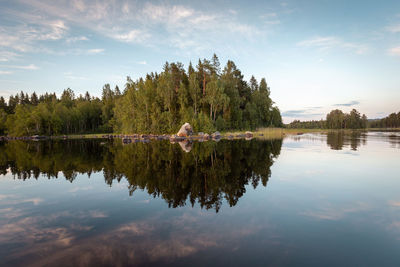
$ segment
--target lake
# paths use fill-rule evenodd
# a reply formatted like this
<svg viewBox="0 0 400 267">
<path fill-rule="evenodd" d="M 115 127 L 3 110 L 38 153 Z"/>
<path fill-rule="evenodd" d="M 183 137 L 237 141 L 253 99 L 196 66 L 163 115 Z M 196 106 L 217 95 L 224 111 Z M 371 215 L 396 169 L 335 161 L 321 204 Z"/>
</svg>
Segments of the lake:
<svg viewBox="0 0 400 267">
<path fill-rule="evenodd" d="M 328 134 L 307 134 L 287 137 L 282 140 L 228 140 L 173 144 L 168 141 L 156 141 L 123 145 L 121 140 L 104 140 L 12 141 L 0 143 L 0 266 L 123 266 L 127 265 L 142 266 L 162 265 L 185 266 L 400 266 L 400 132 L 365 132 L 343 133 L 333 132 Z"/>
</svg>

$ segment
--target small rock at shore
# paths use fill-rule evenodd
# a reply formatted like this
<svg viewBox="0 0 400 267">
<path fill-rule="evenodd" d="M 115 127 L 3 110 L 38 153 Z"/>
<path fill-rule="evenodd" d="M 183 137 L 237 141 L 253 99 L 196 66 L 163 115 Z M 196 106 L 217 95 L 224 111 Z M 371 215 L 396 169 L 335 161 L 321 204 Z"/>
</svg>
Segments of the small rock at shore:
<svg viewBox="0 0 400 267">
<path fill-rule="evenodd" d="M 245 134 L 246 138 L 252 138 L 253 137 L 253 133 L 249 131 L 246 131 Z"/>
<path fill-rule="evenodd" d="M 220 132 L 217 131 L 215 132 L 210 136 L 214 139 L 220 139 L 221 137 L 221 136 Z"/>
</svg>

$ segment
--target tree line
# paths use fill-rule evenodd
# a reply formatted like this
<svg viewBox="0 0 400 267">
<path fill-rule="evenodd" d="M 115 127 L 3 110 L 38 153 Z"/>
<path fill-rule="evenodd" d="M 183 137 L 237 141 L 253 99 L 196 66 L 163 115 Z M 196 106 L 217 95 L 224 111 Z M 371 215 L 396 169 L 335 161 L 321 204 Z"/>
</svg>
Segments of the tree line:
<svg viewBox="0 0 400 267">
<path fill-rule="evenodd" d="M 400 112 L 396 113 L 392 113 L 386 117 L 380 119 L 368 120 L 365 114 L 361 115 L 356 109 L 352 109 L 349 113 L 345 113 L 339 109 L 335 109 L 328 113 L 325 120 L 315 120 L 305 121 L 295 120 L 285 126 L 288 128 L 299 129 L 303 128 L 304 129 L 354 129 L 377 128 L 400 128 Z"/>
<path fill-rule="evenodd" d="M 367 128 L 368 124 L 368 120 L 365 114 L 361 115 L 360 112 L 353 108 L 349 113 L 344 113 L 342 110 L 336 109 L 328 113 L 325 120 L 319 120 L 303 121 L 295 120 L 287 125 L 285 125 L 289 128 L 293 128 L 318 129 L 363 129 Z"/>
<path fill-rule="evenodd" d="M 372 119 L 369 123 L 369 127 L 372 128 L 399 128 L 400 126 L 400 111 L 396 114 L 397 113 L 392 113 L 386 117 L 381 119 L 373 120 Z"/>
<path fill-rule="evenodd" d="M 72 134 L 98 132 L 137 133 L 175 133 L 184 122 L 188 122 L 193 126 L 195 131 L 204 131 L 248 129 L 271 126 L 279 127 L 283 126 L 280 112 L 270 97 L 270 90 L 264 77 L 258 82 L 253 75 L 249 81 L 245 81 L 243 74 L 230 59 L 222 70 L 218 57 L 214 54 L 210 60 L 206 59 L 199 60 L 195 67 L 190 63 L 186 71 L 182 63 L 170 63 L 166 62 L 161 73 L 151 73 L 134 81 L 129 76 L 122 93 L 118 87 L 112 90 L 109 84 L 104 85 L 101 98 L 91 96 L 87 91 L 85 95 L 75 96 L 73 90 L 69 88 L 64 90 L 61 96 L 57 97 L 55 93 L 48 93 L 38 96 L 35 92 L 30 95 L 24 92 L 10 97 L 7 103 L 3 97 L 0 98 L 0 134 L 6 134 L 11 136 Z"/>
</svg>

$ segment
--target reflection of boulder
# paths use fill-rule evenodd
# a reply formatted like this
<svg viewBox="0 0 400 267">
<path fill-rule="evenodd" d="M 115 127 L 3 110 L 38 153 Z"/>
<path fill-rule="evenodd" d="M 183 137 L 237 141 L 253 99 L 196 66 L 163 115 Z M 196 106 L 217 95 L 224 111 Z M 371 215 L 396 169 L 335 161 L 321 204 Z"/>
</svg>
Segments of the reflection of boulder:
<svg viewBox="0 0 400 267">
<path fill-rule="evenodd" d="M 190 124 L 186 122 L 187 123 L 183 124 L 177 134 L 177 136 L 181 137 L 185 137 L 189 136 L 193 134 L 193 130 L 191 125 Z"/>
<path fill-rule="evenodd" d="M 188 140 L 183 140 L 185 141 L 180 141 L 179 144 L 183 151 L 187 152 L 187 153 L 191 151 L 192 149 L 193 142 L 192 144 L 192 142 Z"/>
</svg>

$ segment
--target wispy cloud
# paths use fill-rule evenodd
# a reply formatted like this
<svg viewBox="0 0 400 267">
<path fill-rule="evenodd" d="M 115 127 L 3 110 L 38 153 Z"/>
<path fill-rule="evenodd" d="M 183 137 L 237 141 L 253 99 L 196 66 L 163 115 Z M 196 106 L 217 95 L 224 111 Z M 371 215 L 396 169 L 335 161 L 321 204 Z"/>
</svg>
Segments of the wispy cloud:
<svg viewBox="0 0 400 267">
<path fill-rule="evenodd" d="M 260 16 L 260 18 L 265 24 L 274 25 L 279 24 L 281 23 L 278 17 L 277 13 L 273 12 L 269 13 L 267 13 Z"/>
<path fill-rule="evenodd" d="M 53 1 L 45 0 L 41 1 L 35 0 L 17 0 L 26 8 L 25 13 L 21 12 L 12 15 L 23 20 L 28 20 L 35 25 L 43 18 L 48 22 L 55 21 L 47 28 L 52 34 L 47 35 L 47 39 L 65 38 L 67 43 L 81 40 L 80 38 L 68 37 L 69 29 L 76 26 L 88 29 L 102 35 L 118 41 L 149 46 L 167 45 L 177 48 L 187 48 L 196 49 L 213 48 L 217 42 L 224 40 L 223 36 L 241 34 L 240 41 L 255 39 L 264 32 L 257 27 L 239 20 L 239 17 L 233 15 L 236 11 L 229 12 L 205 11 L 197 9 L 184 5 L 176 5 L 163 2 L 159 3 L 97 0 L 99 1 L 66 1 L 55 5 Z M 25 42 L 19 30 L 11 29 L 19 34 L 7 35 L 15 37 L 13 41 L 6 44 L 9 48 L 19 42 L 26 45 L 18 49 L 26 51 L 32 42 Z M 41 10 L 41 18 L 29 15 L 31 9 Z M 40 24 L 42 28 L 46 28 L 44 24 Z M 44 30 L 37 27 L 36 31 Z M 37 35 L 34 39 L 41 39 Z"/>
<path fill-rule="evenodd" d="M 111 37 L 115 39 L 123 42 L 134 43 L 141 43 L 147 40 L 151 35 L 148 33 L 142 30 L 139 30 L 135 29 L 137 30 L 132 30 L 128 32 L 125 33 L 112 35 Z"/>
<path fill-rule="evenodd" d="M 33 70 L 37 70 L 40 68 L 38 67 L 37 66 L 33 64 L 28 64 L 30 65 L 0 65 L 0 67 L 2 67 L 14 69 Z"/>
<path fill-rule="evenodd" d="M 321 108 L 323 107 L 310 107 L 308 108 L 293 110 L 291 110 L 283 111 L 282 114 L 283 117 L 296 118 L 310 118 L 324 115 L 323 113 L 316 111 Z"/>
<path fill-rule="evenodd" d="M 138 61 L 137 64 L 144 65 L 148 64 L 147 63 L 146 61 Z"/>
<path fill-rule="evenodd" d="M 66 42 L 69 43 L 75 43 L 79 41 L 88 41 L 89 39 L 85 36 L 77 36 L 73 37 L 70 37 L 66 39 Z"/>
<path fill-rule="evenodd" d="M 387 31 L 393 33 L 400 33 L 400 24 L 395 24 L 397 25 L 393 25 L 386 27 L 386 29 Z"/>
<path fill-rule="evenodd" d="M 388 54 L 394 56 L 400 56 L 400 46 L 396 47 L 395 47 L 388 49 Z"/>
<path fill-rule="evenodd" d="M 7 62 L 13 60 L 19 56 L 21 55 L 18 54 L 13 52 L 7 51 L 1 51 L 0 54 L 0 62 Z"/>
<path fill-rule="evenodd" d="M 341 107 L 339 106 L 347 107 L 354 106 L 360 104 L 360 102 L 355 100 L 353 101 L 351 101 L 347 103 L 340 103 L 332 105 L 334 106 Z"/>
<path fill-rule="evenodd" d="M 338 48 L 348 50 L 356 53 L 357 54 L 363 54 L 367 52 L 368 51 L 368 47 L 366 45 L 362 44 L 348 42 L 344 41 L 340 38 L 332 36 L 328 36 L 326 37 L 317 37 L 301 41 L 297 43 L 298 46 L 305 47 L 314 47 L 319 49 L 320 50 L 330 50 L 336 48 Z"/>
<path fill-rule="evenodd" d="M 4 71 L 0 70 L 0 75 L 8 75 L 14 73 L 11 71 Z"/>
<path fill-rule="evenodd" d="M 104 52 L 106 50 L 104 49 L 99 48 L 95 49 L 91 49 L 87 50 L 87 54 L 93 55 L 94 54 L 100 54 Z"/>
<path fill-rule="evenodd" d="M 36 16 L 25 13 L 17 12 L 11 12 L 11 15 L 16 15 L 19 19 L 18 24 L 11 26 L 0 26 L 0 46 L 3 47 L 21 52 L 25 52 L 34 51 L 36 49 L 35 43 L 41 41 L 53 41 L 62 39 L 65 35 L 69 28 L 68 28 L 63 20 L 57 19 L 47 19 L 40 16 Z"/>
<path fill-rule="evenodd" d="M 67 79 L 74 80 L 88 80 L 88 77 L 83 76 L 79 76 L 75 75 L 71 72 L 65 72 L 64 75 Z M 76 191 L 72 191 L 72 190 L 69 192 L 76 192 Z M 75 190 L 75 188 L 73 189 Z M 86 190 L 88 190 L 87 188 Z"/>
</svg>

